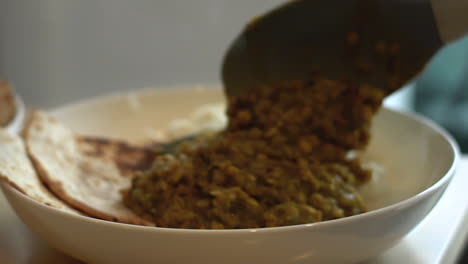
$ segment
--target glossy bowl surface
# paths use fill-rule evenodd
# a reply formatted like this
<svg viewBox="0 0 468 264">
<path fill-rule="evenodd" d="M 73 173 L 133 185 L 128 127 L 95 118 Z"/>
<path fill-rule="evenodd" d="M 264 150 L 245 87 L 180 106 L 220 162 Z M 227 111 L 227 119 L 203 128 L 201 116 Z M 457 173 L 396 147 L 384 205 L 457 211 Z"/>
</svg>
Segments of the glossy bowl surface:
<svg viewBox="0 0 468 264">
<path fill-rule="evenodd" d="M 11 133 L 16 134 L 20 133 L 23 127 L 24 121 L 25 121 L 26 111 L 24 103 L 21 97 L 20 97 L 17 93 L 15 97 L 16 103 L 16 111 L 15 115 L 11 121 L 10 122 L 5 128 L 5 129 Z"/>
</svg>

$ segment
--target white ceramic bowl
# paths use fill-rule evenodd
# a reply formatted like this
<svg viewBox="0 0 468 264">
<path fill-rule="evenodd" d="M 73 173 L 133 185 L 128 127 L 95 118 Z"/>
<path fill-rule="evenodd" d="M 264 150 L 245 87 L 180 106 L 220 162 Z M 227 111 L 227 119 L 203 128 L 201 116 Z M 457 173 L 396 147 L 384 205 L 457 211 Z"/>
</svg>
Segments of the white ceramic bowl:
<svg viewBox="0 0 468 264">
<path fill-rule="evenodd" d="M 416 226 L 431 210 L 443 193 L 453 174 L 458 157 L 458 149 L 452 138 L 440 128 L 429 121 L 416 115 L 384 109 L 378 114 L 373 127 L 373 139 L 368 151 L 368 157 L 386 168 L 381 178 L 365 188 L 364 195 L 373 210 L 367 213 L 333 221 L 285 227 L 258 229 L 230 230 L 190 230 L 144 227 L 114 223 L 81 216 L 71 215 L 40 204 L 28 198 L 6 185 L 2 186 L 5 195 L 23 221 L 52 246 L 81 260 L 91 263 L 285 263 L 354 263 L 375 256 L 394 245 Z M 224 100 L 219 89 L 167 89 L 134 93 L 130 96 L 120 95 L 100 98 L 54 109 L 54 114 L 75 130 L 89 134 L 121 137 L 133 140 L 147 137 L 150 130 L 165 127 L 171 119 L 187 116 L 192 110 L 205 103 L 212 103 Z"/>
<path fill-rule="evenodd" d="M 24 102 L 23 102 L 21 97 L 17 94 L 15 95 L 16 105 L 16 112 L 14 117 L 10 122 L 5 128 L 8 131 L 13 134 L 18 134 L 22 130 L 25 119 L 26 112 Z"/>
</svg>

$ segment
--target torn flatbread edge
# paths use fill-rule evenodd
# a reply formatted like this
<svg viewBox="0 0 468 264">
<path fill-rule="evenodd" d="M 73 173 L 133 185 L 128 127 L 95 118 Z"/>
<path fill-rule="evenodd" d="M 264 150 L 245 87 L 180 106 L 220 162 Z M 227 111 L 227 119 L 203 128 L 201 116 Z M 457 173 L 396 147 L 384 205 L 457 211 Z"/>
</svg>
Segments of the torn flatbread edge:
<svg viewBox="0 0 468 264">
<path fill-rule="evenodd" d="M 38 176 L 31 162 L 28 157 L 24 143 L 20 137 L 12 134 L 5 130 L 0 129 L 0 147 L 2 147 L 2 151 L 0 153 L 0 179 L 1 180 L 29 198 L 41 204 L 55 208 L 68 213 L 77 214 L 81 214 L 60 200 L 43 185 Z"/>
</svg>

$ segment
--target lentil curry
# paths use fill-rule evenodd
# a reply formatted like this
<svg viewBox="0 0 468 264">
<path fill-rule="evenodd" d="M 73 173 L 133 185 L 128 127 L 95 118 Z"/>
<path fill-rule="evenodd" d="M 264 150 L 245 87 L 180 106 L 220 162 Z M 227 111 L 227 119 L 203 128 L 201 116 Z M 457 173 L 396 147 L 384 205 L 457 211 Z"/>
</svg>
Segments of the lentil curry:
<svg viewBox="0 0 468 264">
<path fill-rule="evenodd" d="M 378 89 L 364 85 L 358 86 L 349 82 L 322 79 L 308 82 L 287 82 L 278 85 L 261 87 L 249 93 L 227 97 L 228 126 L 223 131 L 213 134 L 199 136 L 194 140 L 181 143 L 174 152 L 157 156 L 151 169 L 134 178 L 131 187 L 123 192 L 124 203 L 137 214 L 161 227 L 203 229 L 229 229 L 271 227 L 310 223 L 360 214 L 366 210 L 357 188 L 370 179 L 371 173 L 360 165 L 359 159 L 347 159 L 347 153 L 351 150 L 363 149 L 369 141 L 371 119 L 381 105 L 384 93 Z"/>
</svg>

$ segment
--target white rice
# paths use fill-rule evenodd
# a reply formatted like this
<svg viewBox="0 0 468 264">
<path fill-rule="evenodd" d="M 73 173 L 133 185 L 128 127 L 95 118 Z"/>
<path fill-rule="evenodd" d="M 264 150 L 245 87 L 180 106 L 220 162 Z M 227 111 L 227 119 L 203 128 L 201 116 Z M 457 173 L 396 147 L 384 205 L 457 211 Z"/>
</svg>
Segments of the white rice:
<svg viewBox="0 0 468 264">
<path fill-rule="evenodd" d="M 190 115 L 186 118 L 182 118 L 176 119 L 170 122 L 166 130 L 166 134 L 170 139 L 181 137 L 187 135 L 194 134 L 202 132 L 216 132 L 221 130 L 225 128 L 227 124 L 227 117 L 225 113 L 226 107 L 224 103 L 219 103 L 215 104 L 209 104 L 203 105 L 198 108 Z"/>
</svg>

